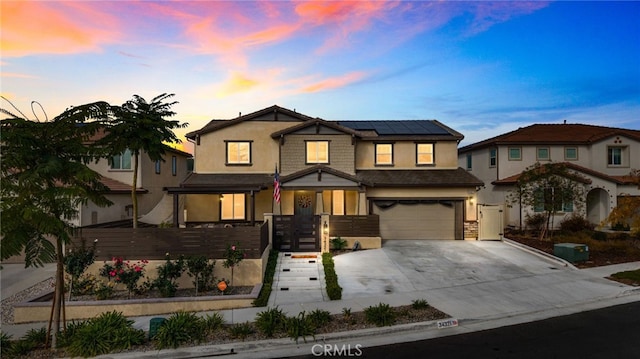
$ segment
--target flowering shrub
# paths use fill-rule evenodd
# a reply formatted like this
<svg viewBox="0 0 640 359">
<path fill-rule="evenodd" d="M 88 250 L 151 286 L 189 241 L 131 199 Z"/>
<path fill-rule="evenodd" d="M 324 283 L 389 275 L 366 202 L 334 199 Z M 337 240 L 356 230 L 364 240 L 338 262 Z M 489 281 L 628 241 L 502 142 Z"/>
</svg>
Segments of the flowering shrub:
<svg viewBox="0 0 640 359">
<path fill-rule="evenodd" d="M 163 297 L 174 297 L 178 287 L 177 281 L 181 276 L 185 269 L 184 259 L 181 255 L 176 261 L 171 261 L 169 253 L 165 253 L 165 263 L 157 268 L 158 276 L 152 283 L 152 288 L 157 288 L 160 293 Z"/>
<path fill-rule="evenodd" d="M 123 283 L 128 290 L 129 298 L 132 292 L 136 292 L 138 289 L 138 281 L 144 277 L 144 268 L 148 262 L 147 260 L 143 260 L 132 263 L 129 260 L 125 261 L 120 257 L 113 257 L 111 263 L 104 262 L 104 266 L 100 270 L 100 275 L 106 277 L 111 281 L 113 279 L 115 283 Z"/>
<path fill-rule="evenodd" d="M 223 266 L 226 268 L 231 268 L 231 283 L 233 283 L 233 275 L 234 267 L 238 265 L 246 256 L 245 252 L 237 247 L 236 245 L 228 245 L 224 255 L 225 261 L 224 259 Z"/>
</svg>

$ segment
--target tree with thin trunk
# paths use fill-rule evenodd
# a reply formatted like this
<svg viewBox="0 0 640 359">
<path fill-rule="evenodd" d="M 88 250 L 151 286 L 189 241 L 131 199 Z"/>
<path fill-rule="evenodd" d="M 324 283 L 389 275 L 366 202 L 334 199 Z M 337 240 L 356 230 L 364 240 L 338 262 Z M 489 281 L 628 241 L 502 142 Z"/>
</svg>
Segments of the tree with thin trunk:
<svg viewBox="0 0 640 359">
<path fill-rule="evenodd" d="M 580 211 L 585 201 L 584 190 L 585 179 L 569 169 L 565 163 L 555 163 L 551 162 L 543 164 L 537 163 L 527 168 L 520 174 L 515 188 L 507 194 L 507 202 L 513 205 L 517 203 L 521 206 L 520 211 L 523 205 L 545 214 L 544 223 L 540 230 L 539 239 L 545 239 L 550 229 L 553 225 L 553 219 L 556 214 L 565 210 L 565 206 L 570 206 L 572 211 Z"/>
<path fill-rule="evenodd" d="M 55 347 L 64 308 L 64 245 L 70 243 L 74 230 L 71 222 L 77 218 L 80 206 L 90 201 L 100 206 L 111 205 L 110 201 L 101 194 L 106 188 L 100 183 L 100 175 L 86 165 L 103 155 L 98 148 L 91 146 L 90 138 L 100 128 L 100 121 L 109 117 L 110 105 L 105 102 L 96 102 L 69 109 L 50 121 L 31 121 L 18 110 L 18 116 L 4 108 L 0 109 L 2 114 L 0 138 L 1 150 L 1 179 L 0 192 L 1 224 L 0 228 L 1 240 L 0 255 L 2 260 L 17 255 L 25 254 L 25 267 L 40 266 L 49 262 L 56 262 L 55 289 L 49 328 L 53 325 L 52 346 Z"/>
<path fill-rule="evenodd" d="M 129 149 L 133 157 L 133 174 L 131 194 L 133 210 L 133 229 L 138 227 L 138 211 L 137 188 L 139 161 L 140 153 L 146 153 L 152 161 L 164 161 L 166 144 L 181 143 L 172 129 L 187 127 L 187 123 L 181 124 L 176 120 L 166 120 L 177 114 L 170 108 L 178 102 L 165 102 L 175 95 L 164 93 L 155 97 L 149 102 L 137 95 L 133 95 L 133 99 L 126 102 L 118 108 L 113 120 L 107 128 L 107 135 L 102 141 L 103 146 L 111 149 L 113 155 L 120 154 Z"/>
<path fill-rule="evenodd" d="M 616 206 L 612 211 L 604 222 L 604 224 L 608 224 L 614 227 L 617 225 L 629 226 L 633 236 L 640 238 L 640 197 L 627 194 L 623 194 L 618 197 Z M 636 184 L 640 190 L 640 170 L 634 168 L 629 174 L 626 179 L 628 183 Z"/>
</svg>

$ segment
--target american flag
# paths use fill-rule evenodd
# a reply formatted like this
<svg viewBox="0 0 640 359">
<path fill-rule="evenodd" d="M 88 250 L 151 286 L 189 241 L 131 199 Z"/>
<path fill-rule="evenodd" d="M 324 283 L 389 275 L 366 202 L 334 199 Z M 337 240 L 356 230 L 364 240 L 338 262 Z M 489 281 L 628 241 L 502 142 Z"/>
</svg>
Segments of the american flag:
<svg viewBox="0 0 640 359">
<path fill-rule="evenodd" d="M 276 167 L 274 177 L 274 194 L 273 194 L 275 202 L 279 204 L 281 195 L 280 192 L 280 184 L 279 175 L 277 169 L 277 165 Z"/>
</svg>

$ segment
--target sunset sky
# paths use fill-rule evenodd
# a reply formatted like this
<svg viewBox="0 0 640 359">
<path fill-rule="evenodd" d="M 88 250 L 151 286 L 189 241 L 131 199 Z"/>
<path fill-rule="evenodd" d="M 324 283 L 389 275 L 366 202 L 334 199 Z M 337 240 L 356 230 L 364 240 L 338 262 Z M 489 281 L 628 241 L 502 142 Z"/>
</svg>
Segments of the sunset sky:
<svg viewBox="0 0 640 359">
<path fill-rule="evenodd" d="M 503 2 L 359 1 L 331 2 L 287 1 L 258 2 L 240 1 L 1 1 L 1 94 L 32 119 L 31 101 L 37 101 L 51 119 L 67 107 L 100 100 L 119 105 L 136 94 L 149 100 L 162 93 L 175 93 L 177 119 L 191 125 L 179 135 L 201 128 L 211 119 L 228 119 L 276 104 L 311 116 L 331 120 L 437 119 L 465 135 L 464 145 L 535 123 L 581 123 L 640 129 L 640 2 Z M 11 105 L 2 99 L 2 108 L 11 109 Z M 43 118 L 42 109 L 36 108 L 37 117 Z"/>
</svg>

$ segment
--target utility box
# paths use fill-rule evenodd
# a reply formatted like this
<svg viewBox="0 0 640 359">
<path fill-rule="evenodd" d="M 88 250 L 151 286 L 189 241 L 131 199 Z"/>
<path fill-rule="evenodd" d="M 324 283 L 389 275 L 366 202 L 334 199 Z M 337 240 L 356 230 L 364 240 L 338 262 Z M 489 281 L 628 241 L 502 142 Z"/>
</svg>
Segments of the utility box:
<svg viewBox="0 0 640 359">
<path fill-rule="evenodd" d="M 554 245 L 554 255 L 561 258 L 566 260 L 572 263 L 583 261 L 587 261 L 589 258 L 589 250 L 588 246 L 583 244 L 567 243 L 560 243 Z"/>
<path fill-rule="evenodd" d="M 152 318 L 150 321 L 149 335 L 149 339 L 153 339 L 156 335 L 160 326 L 166 321 L 166 319 L 161 317 L 157 317 L 159 318 Z"/>
</svg>

